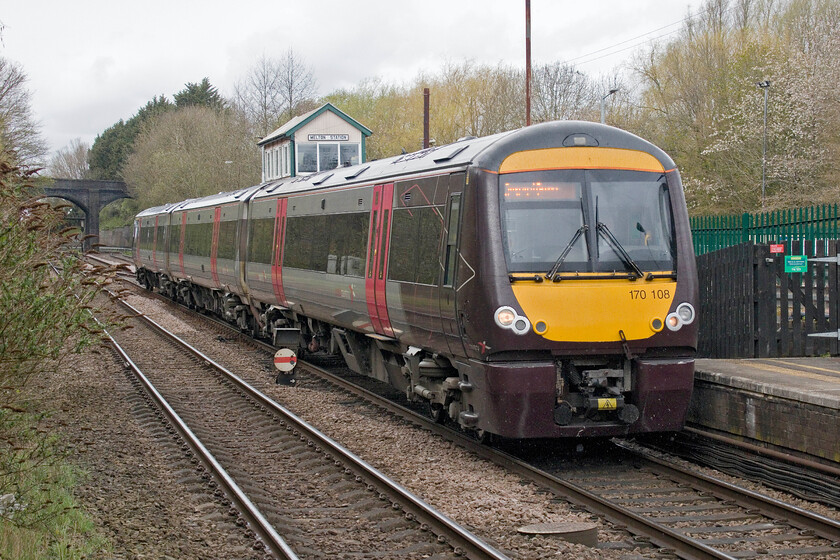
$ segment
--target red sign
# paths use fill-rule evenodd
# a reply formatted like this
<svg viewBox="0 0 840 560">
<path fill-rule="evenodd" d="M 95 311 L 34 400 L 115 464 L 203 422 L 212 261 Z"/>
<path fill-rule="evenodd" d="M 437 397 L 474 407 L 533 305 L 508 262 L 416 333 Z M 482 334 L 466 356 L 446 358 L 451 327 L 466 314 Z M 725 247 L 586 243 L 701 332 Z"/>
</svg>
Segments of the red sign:
<svg viewBox="0 0 840 560">
<path fill-rule="evenodd" d="M 785 250 L 784 248 L 784 244 L 771 244 L 770 247 L 770 253 L 773 254 L 784 254 Z"/>
<path fill-rule="evenodd" d="M 297 361 L 296 355 L 293 350 L 286 348 L 282 348 L 276 352 L 274 359 L 274 364 L 277 369 L 282 372 L 287 373 L 291 371 L 295 368 Z"/>
</svg>

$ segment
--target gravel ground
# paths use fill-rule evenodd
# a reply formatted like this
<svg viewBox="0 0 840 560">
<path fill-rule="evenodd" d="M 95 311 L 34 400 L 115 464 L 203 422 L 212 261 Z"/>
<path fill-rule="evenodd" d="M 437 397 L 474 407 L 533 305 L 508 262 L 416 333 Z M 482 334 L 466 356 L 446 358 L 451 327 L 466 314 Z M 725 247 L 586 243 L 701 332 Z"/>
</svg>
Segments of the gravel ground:
<svg viewBox="0 0 840 560">
<path fill-rule="evenodd" d="M 121 363 L 108 351 L 82 355 L 54 374 L 32 382 L 30 389 L 43 401 L 45 409 L 56 410 L 49 422 L 61 435 L 71 453 L 69 458 L 89 473 L 76 493 L 81 506 L 88 511 L 104 536 L 114 544 L 114 558 L 263 558 L 253 548 L 254 542 L 225 515 L 229 506 L 216 500 L 201 484 L 194 468 L 146 407 L 126 378 Z M 571 511 L 567 504 L 555 501 L 536 487 L 416 427 L 391 421 L 385 430 L 381 417 L 339 395 L 313 387 L 274 386 L 268 359 L 256 352 L 219 339 L 218 335 L 202 333 L 189 319 L 172 314 L 171 308 L 160 302 L 132 295 L 129 302 L 209 354 L 260 389 L 453 518 L 516 558 L 627 558 L 642 554 L 640 550 L 593 549 L 545 537 L 523 537 L 516 528 L 536 523 L 593 521 L 587 514 Z M 597 519 L 601 544 L 620 539 L 622 535 Z"/>
<path fill-rule="evenodd" d="M 347 402 L 346 395 L 300 384 L 296 387 L 274 385 L 270 359 L 257 351 L 243 349 L 233 341 L 225 342 L 215 333 L 203 333 L 165 303 L 140 296 L 128 296 L 127 301 L 156 321 L 194 345 L 321 430 L 443 512 L 515 558 L 535 558 L 562 557 L 586 559 L 595 558 L 625 558 L 641 551 L 593 549 L 552 538 L 522 536 L 516 531 L 520 527 L 537 523 L 592 522 L 589 514 L 571 511 L 568 504 L 553 500 L 551 495 L 496 466 L 475 457 L 464 450 L 421 429 L 403 422 L 390 422 L 385 427 L 380 414 L 372 413 L 370 408 Z M 620 539 L 622 535 L 596 519 L 601 543 Z"/>
<path fill-rule="evenodd" d="M 225 514 L 228 506 L 212 496 L 199 478 L 196 470 L 126 378 L 122 365 L 110 350 L 102 349 L 74 357 L 50 375 L 32 381 L 27 389 L 41 401 L 43 409 L 55 411 L 48 421 L 48 427 L 56 431 L 67 449 L 69 459 L 86 473 L 75 493 L 79 504 L 91 516 L 101 535 L 111 542 L 114 559 L 148 559 L 265 558 L 252 548 L 255 542 Z"/>
</svg>

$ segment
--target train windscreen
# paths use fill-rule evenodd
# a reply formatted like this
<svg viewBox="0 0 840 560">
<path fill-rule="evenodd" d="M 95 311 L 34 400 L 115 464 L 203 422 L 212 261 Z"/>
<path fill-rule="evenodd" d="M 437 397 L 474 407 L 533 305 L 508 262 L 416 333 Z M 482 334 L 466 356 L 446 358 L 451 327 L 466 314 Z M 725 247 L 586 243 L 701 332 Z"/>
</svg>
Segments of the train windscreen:
<svg viewBox="0 0 840 560">
<path fill-rule="evenodd" d="M 652 271 L 673 271 L 675 267 L 675 247 L 669 191 L 664 174 L 623 170 L 600 170 L 556 170 L 510 173 L 500 176 L 501 222 L 506 259 L 509 272 L 619 272 L 631 274 Z"/>
</svg>

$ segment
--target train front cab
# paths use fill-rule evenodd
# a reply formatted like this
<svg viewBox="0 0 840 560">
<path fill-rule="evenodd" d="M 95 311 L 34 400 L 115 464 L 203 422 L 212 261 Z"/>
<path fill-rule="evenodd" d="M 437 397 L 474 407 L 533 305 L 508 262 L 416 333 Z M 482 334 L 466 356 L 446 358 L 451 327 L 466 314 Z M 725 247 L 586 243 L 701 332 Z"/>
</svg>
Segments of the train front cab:
<svg viewBox="0 0 840 560">
<path fill-rule="evenodd" d="M 696 271 L 680 177 L 669 157 L 650 144 L 615 129 L 589 125 L 579 144 L 570 133 L 563 144 L 539 130 L 524 133 L 522 140 L 513 136 L 475 172 L 465 231 L 474 224 L 476 236 L 464 235 L 461 249 L 465 262 L 479 263 L 478 279 L 459 294 L 459 309 L 464 311 L 465 344 L 470 359 L 458 365 L 463 389 L 461 425 L 512 438 L 613 436 L 643 432 L 679 430 L 683 425 L 692 389 L 697 327 L 695 304 L 697 293 Z"/>
</svg>

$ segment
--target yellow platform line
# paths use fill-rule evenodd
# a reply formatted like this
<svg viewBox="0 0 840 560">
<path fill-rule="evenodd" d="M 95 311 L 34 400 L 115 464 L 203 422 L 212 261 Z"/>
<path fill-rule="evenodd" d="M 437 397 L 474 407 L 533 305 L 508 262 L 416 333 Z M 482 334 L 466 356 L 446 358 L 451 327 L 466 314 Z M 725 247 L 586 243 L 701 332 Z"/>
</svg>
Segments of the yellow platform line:
<svg viewBox="0 0 840 560">
<path fill-rule="evenodd" d="M 831 369 L 814 366 L 792 362 L 781 361 L 781 363 L 795 367 L 807 368 L 812 370 L 828 372 L 836 376 L 840 376 L 840 370 L 836 369 Z"/>
<path fill-rule="evenodd" d="M 800 371 L 793 369 L 766 364 L 759 362 L 750 361 L 749 365 L 758 369 L 779 373 L 818 380 L 830 380 L 834 382 L 838 382 L 838 378 L 822 374 Z M 818 368 L 824 371 L 836 374 L 840 374 L 840 372 L 834 372 L 834 371 L 822 368 Z"/>
</svg>

